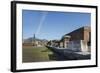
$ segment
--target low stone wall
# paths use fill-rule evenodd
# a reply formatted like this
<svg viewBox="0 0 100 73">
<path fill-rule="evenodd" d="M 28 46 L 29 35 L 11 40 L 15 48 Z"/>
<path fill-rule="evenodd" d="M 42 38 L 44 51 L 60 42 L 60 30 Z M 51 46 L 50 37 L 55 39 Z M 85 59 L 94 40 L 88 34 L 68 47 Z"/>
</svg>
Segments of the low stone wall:
<svg viewBox="0 0 100 73">
<path fill-rule="evenodd" d="M 90 59 L 91 55 L 90 54 L 86 54 L 84 55 L 80 53 L 72 51 L 73 50 L 65 49 L 60 49 L 56 47 L 53 47 L 47 46 L 48 48 L 52 50 L 52 51 L 60 56 L 61 56 L 66 60 L 81 60 Z"/>
<path fill-rule="evenodd" d="M 89 49 L 87 43 L 83 40 L 77 40 L 75 41 L 71 41 L 68 43 L 68 47 L 66 48 L 69 48 L 74 51 L 79 52 L 85 52 L 89 51 Z"/>
</svg>

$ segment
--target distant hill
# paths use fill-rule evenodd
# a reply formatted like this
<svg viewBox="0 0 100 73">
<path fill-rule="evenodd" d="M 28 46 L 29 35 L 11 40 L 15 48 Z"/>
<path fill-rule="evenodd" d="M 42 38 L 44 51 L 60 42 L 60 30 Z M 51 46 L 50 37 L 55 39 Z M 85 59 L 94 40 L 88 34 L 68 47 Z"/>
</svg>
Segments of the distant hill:
<svg viewBox="0 0 100 73">
<path fill-rule="evenodd" d="M 25 40 L 24 38 L 23 43 L 31 43 L 33 39 L 34 40 L 43 42 L 47 42 L 49 41 L 45 39 L 41 39 L 35 38 L 35 39 L 32 37 L 26 39 Z"/>
</svg>

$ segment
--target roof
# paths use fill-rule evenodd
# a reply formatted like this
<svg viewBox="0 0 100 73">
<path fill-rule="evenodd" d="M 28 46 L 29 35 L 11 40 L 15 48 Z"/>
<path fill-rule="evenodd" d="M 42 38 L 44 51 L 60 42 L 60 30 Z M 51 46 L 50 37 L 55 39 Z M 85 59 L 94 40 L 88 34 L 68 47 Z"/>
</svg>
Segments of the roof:
<svg viewBox="0 0 100 73">
<path fill-rule="evenodd" d="M 81 27 L 70 32 L 64 35 L 64 36 L 68 35 L 66 36 L 70 35 L 70 33 L 83 29 L 86 30 L 84 29 L 88 30 L 87 29 L 91 30 L 91 27 L 89 26 L 84 26 L 82 27 Z"/>
</svg>

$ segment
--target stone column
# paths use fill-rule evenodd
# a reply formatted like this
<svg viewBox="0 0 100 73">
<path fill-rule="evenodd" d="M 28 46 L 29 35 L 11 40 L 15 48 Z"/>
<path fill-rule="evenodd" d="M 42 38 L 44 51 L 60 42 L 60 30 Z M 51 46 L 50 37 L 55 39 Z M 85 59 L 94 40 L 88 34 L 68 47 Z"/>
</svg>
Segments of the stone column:
<svg viewBox="0 0 100 73">
<path fill-rule="evenodd" d="M 71 36 L 64 36 L 63 38 L 64 48 L 67 48 L 70 37 Z"/>
</svg>

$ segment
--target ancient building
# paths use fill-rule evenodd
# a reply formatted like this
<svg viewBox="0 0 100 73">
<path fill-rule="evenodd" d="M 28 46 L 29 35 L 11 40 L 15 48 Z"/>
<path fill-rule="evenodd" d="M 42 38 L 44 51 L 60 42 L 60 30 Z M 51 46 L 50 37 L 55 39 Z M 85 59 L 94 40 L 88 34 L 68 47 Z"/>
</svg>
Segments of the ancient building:
<svg viewBox="0 0 100 73">
<path fill-rule="evenodd" d="M 62 38 L 59 42 L 59 47 L 62 48 L 60 47 L 67 48 L 68 46 L 68 44 L 71 37 L 67 35 L 63 36 Z"/>
<path fill-rule="evenodd" d="M 64 35 L 58 43 L 59 43 L 59 47 L 61 48 L 65 48 L 70 49 L 76 51 L 91 51 L 90 47 L 91 45 L 91 28 L 88 26 L 84 26 L 86 27 L 82 27 L 75 30 L 69 33 Z M 57 43 L 56 42 L 56 44 L 57 44 Z"/>
<path fill-rule="evenodd" d="M 66 35 L 70 35 L 71 36 L 70 41 L 72 41 L 75 40 L 73 41 L 78 40 L 83 40 L 87 42 L 90 42 L 91 36 L 91 28 L 88 26 L 84 26 L 86 27 L 82 27 L 71 32 L 65 35 L 66 37 Z"/>
<path fill-rule="evenodd" d="M 67 46 L 63 48 L 67 48 L 67 47 L 72 49 L 75 50 L 76 49 L 78 51 L 90 51 L 91 41 L 91 28 L 88 26 L 84 26 L 86 27 L 82 27 L 73 31 L 69 33 L 64 35 L 64 36 L 68 36 L 69 34 L 70 37 L 68 41 L 68 37 L 66 41 L 65 39 L 66 42 L 62 42 L 65 44 L 63 45 Z M 64 45 L 67 44 L 68 46 Z"/>
<path fill-rule="evenodd" d="M 91 51 L 91 28 L 88 26 L 84 26 L 86 27 L 82 27 L 75 30 L 69 33 L 64 35 L 60 40 L 53 40 L 49 42 L 48 43 L 49 46 L 58 47 L 63 49 L 64 48 L 79 52 L 85 52 L 83 51 L 87 52 Z"/>
</svg>

